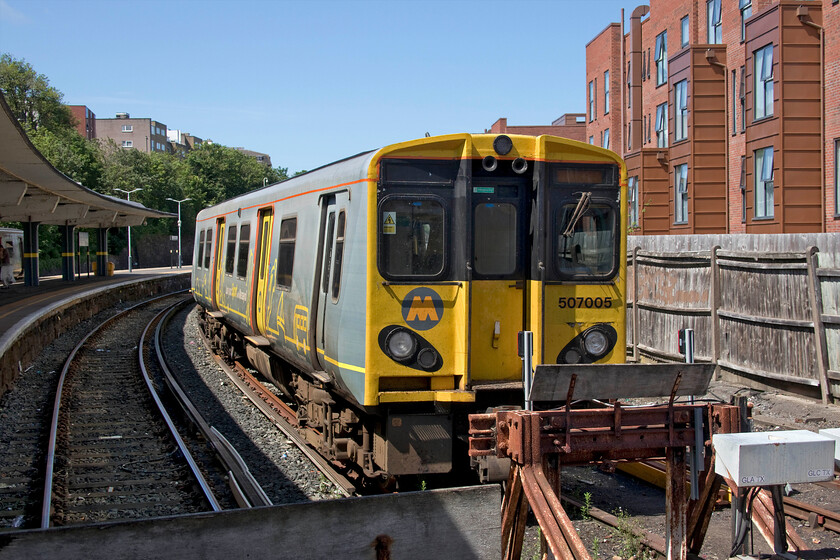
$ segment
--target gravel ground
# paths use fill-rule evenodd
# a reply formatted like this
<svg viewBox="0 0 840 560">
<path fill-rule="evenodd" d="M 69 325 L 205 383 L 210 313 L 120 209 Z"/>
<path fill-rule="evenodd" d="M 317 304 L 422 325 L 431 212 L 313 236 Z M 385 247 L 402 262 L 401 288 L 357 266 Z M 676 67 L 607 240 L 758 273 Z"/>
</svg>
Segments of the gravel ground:
<svg viewBox="0 0 840 560">
<path fill-rule="evenodd" d="M 284 504 L 341 497 L 333 484 L 324 477 L 296 446 L 243 396 L 205 350 L 197 323 L 197 307 L 190 306 L 172 321 L 166 335 L 164 344 L 170 367 L 185 391 L 210 424 L 216 427 L 237 449 L 273 503 Z"/>
</svg>

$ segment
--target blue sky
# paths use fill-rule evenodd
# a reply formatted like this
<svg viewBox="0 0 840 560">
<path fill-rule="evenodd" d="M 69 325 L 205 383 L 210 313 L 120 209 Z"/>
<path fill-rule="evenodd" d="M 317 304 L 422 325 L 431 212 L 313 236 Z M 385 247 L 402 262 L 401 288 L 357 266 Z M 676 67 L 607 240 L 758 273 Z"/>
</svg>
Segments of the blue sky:
<svg viewBox="0 0 840 560">
<path fill-rule="evenodd" d="M 611 22 L 619 20 L 622 6 L 627 18 L 637 3 L 617 0 L 495 2 L 487 0 L 361 2 L 357 1 L 169 1 L 0 0 L 0 51 L 28 62 L 64 95 L 65 103 L 87 105 L 100 118 L 112 118 L 118 111 L 163 122 L 166 126 L 229 146 L 240 146 L 271 155 L 273 165 L 295 171 L 313 168 L 362 151 L 431 134 L 484 131 L 500 117 L 507 117 L 509 125 L 547 124 L 564 113 L 585 111 L 585 45 Z"/>
</svg>

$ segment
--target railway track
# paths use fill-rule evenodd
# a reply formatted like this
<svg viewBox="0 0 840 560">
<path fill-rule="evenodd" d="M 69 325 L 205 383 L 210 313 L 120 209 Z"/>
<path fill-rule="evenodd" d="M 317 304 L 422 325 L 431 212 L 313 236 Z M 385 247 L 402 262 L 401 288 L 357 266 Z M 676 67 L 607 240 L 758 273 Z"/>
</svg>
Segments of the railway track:
<svg viewBox="0 0 840 560">
<path fill-rule="evenodd" d="M 143 338 L 137 339 L 138 326 L 157 320 L 157 314 L 179 296 L 170 295 L 140 304 L 114 316 L 90 332 L 74 350 L 66 361 L 58 384 L 48 447 L 41 527 L 217 510 L 220 506 L 156 395 L 143 363 L 144 347 Z"/>
</svg>

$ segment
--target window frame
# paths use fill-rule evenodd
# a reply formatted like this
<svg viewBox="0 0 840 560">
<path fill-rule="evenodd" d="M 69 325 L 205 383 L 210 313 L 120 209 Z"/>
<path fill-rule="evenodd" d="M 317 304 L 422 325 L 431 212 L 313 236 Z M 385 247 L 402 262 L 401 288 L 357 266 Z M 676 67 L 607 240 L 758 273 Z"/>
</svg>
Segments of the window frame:
<svg viewBox="0 0 840 560">
<path fill-rule="evenodd" d="M 707 44 L 722 44 L 722 11 L 721 0 L 707 0 Z"/>
<path fill-rule="evenodd" d="M 655 45 L 656 79 L 656 87 L 660 86 L 668 82 L 667 45 L 667 29 L 656 36 Z"/>
<path fill-rule="evenodd" d="M 657 142 L 657 148 L 667 148 L 669 140 L 668 121 L 668 101 L 656 106 L 656 121 L 654 127 L 656 134 Z"/>
<path fill-rule="evenodd" d="M 683 79 L 675 84 L 675 137 L 674 142 L 680 142 L 688 139 L 688 129 L 687 84 L 687 79 Z M 681 90 L 682 95 L 679 94 Z"/>
<path fill-rule="evenodd" d="M 133 141 L 131 140 L 122 140 L 121 147 L 126 148 L 133 148 Z"/>
<path fill-rule="evenodd" d="M 247 276 L 248 268 L 250 260 L 249 257 L 251 237 L 251 223 L 244 223 L 240 225 L 238 238 L 235 271 L 236 277 L 244 280 Z"/>
<path fill-rule="evenodd" d="M 197 249 L 198 249 L 196 259 L 196 268 L 203 268 L 204 259 L 205 241 L 206 230 L 202 229 L 199 233 L 199 237 Z"/>
<path fill-rule="evenodd" d="M 834 217 L 840 217 L 840 138 L 836 138 L 834 141 L 834 194 L 835 202 Z"/>
<path fill-rule="evenodd" d="M 609 148 L 610 136 L 610 129 L 606 128 L 603 133 L 602 146 L 605 149 L 611 149 Z"/>
<path fill-rule="evenodd" d="M 688 189 L 687 185 L 688 175 L 688 168 L 687 163 L 674 165 L 674 173 L 675 179 L 674 188 L 674 225 L 683 225 L 688 224 Z"/>
<path fill-rule="evenodd" d="M 275 284 L 276 288 L 283 291 L 291 291 L 293 284 L 294 263 L 296 254 L 297 214 L 290 214 L 281 218 L 278 236 L 277 269 Z M 281 258 L 283 251 L 288 249 L 291 244 L 291 266 L 287 273 L 282 267 L 286 260 Z M 292 221 L 294 225 L 294 235 L 291 237 L 283 237 L 284 233 L 283 225 Z M 288 284 L 280 280 L 288 278 Z"/>
<path fill-rule="evenodd" d="M 680 19 L 680 30 L 681 48 L 686 48 L 689 44 L 689 36 L 690 32 L 689 25 L 689 16 L 687 15 Z"/>
<path fill-rule="evenodd" d="M 754 219 L 759 220 L 769 220 L 775 218 L 774 206 L 775 200 L 774 194 L 775 188 L 774 176 L 775 172 L 774 146 L 769 146 L 760 148 L 754 151 L 754 183 L 755 187 L 754 192 Z M 768 153 L 770 156 L 770 175 L 769 179 L 766 178 L 767 164 L 766 159 Z M 761 204 L 764 210 L 762 214 L 759 214 L 759 194 L 761 194 Z M 763 155 L 759 158 L 760 151 Z M 769 185 L 769 198 L 768 195 L 768 183 Z"/>
<path fill-rule="evenodd" d="M 631 228 L 636 229 L 640 228 L 639 223 L 638 185 L 638 176 L 630 176 L 628 179 L 628 227 Z"/>
<path fill-rule="evenodd" d="M 453 210 L 451 202 L 442 196 L 426 192 L 408 192 L 401 189 L 388 192 L 377 202 L 377 221 L 378 225 L 377 238 L 377 267 L 381 276 L 387 280 L 399 282 L 412 282 L 416 281 L 427 282 L 445 280 L 449 273 L 451 248 L 451 223 Z M 413 274 L 392 274 L 385 266 L 383 260 L 385 256 L 384 245 L 384 234 L 382 228 L 382 217 L 383 207 L 392 200 L 416 201 L 434 201 L 441 207 L 443 215 L 442 223 L 443 229 L 443 238 L 441 243 L 443 263 L 439 272 L 433 275 Z"/>
<path fill-rule="evenodd" d="M 609 75 L 610 73 L 608 69 L 604 73 L 604 109 L 603 111 L 604 115 L 609 114 L 609 104 L 610 90 Z"/>
<path fill-rule="evenodd" d="M 126 133 L 133 133 L 133 125 L 122 125 L 121 132 Z"/>
<path fill-rule="evenodd" d="M 742 211 L 742 215 L 741 219 L 742 223 L 746 223 L 747 219 L 746 198 L 746 173 L 747 169 L 746 164 L 746 156 L 742 154 L 741 159 L 741 166 L 740 187 Z"/>
<path fill-rule="evenodd" d="M 589 122 L 593 122 L 595 118 L 595 96 L 596 94 L 594 85 L 596 81 L 592 80 L 589 83 Z"/>
<path fill-rule="evenodd" d="M 343 270 L 344 254 L 346 234 L 346 210 L 342 208 L 339 212 L 336 222 L 335 237 L 335 246 L 333 251 L 332 276 L 330 287 L 331 299 L 333 303 L 338 303 L 341 291 L 341 278 Z"/>
<path fill-rule="evenodd" d="M 739 0 L 739 8 L 741 20 L 741 34 L 740 39 L 742 44 L 745 40 L 745 22 L 752 14 L 752 0 Z"/>
<path fill-rule="evenodd" d="M 239 229 L 239 224 L 229 224 L 227 230 L 228 234 L 226 242 L 225 253 L 225 263 L 224 272 L 226 276 L 233 276 L 235 268 L 235 262 L 236 252 L 238 245 L 237 241 Z"/>
<path fill-rule="evenodd" d="M 754 75 L 754 122 L 774 116 L 774 76 L 773 67 L 774 63 L 773 56 L 774 45 L 771 43 L 753 51 Z M 766 74 L 768 67 L 768 60 L 767 55 L 769 51 L 769 75 Z M 759 103 L 759 91 L 761 91 L 762 103 Z M 768 101 L 769 103 L 769 113 L 768 110 Z M 758 110 L 761 105 L 761 111 Z"/>
</svg>

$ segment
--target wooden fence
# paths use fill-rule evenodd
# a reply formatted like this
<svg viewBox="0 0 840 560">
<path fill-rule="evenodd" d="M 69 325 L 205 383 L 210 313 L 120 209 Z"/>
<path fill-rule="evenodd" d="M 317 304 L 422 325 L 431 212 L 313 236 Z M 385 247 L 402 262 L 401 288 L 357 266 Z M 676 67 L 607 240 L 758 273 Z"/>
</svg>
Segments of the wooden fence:
<svg viewBox="0 0 840 560">
<path fill-rule="evenodd" d="M 671 242 L 676 251 L 650 250 L 659 249 L 675 238 L 630 238 L 628 261 L 628 347 L 636 360 L 647 359 L 683 361 L 677 349 L 678 329 L 691 328 L 695 333 L 695 361 L 716 363 L 720 376 L 820 396 L 825 403 L 840 394 L 840 234 L 823 234 L 809 238 L 793 237 L 787 245 L 769 236 L 697 236 L 693 241 L 684 239 Z M 827 251 L 822 253 L 816 245 L 796 248 L 805 241 L 822 243 Z M 706 250 L 697 248 L 704 241 L 718 243 Z M 720 248 L 723 244 L 733 247 L 749 246 L 749 250 Z M 765 245 L 774 250 L 761 250 L 761 239 L 768 239 Z"/>
</svg>

